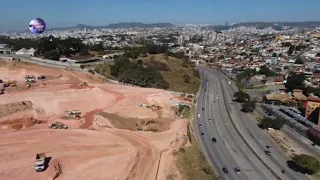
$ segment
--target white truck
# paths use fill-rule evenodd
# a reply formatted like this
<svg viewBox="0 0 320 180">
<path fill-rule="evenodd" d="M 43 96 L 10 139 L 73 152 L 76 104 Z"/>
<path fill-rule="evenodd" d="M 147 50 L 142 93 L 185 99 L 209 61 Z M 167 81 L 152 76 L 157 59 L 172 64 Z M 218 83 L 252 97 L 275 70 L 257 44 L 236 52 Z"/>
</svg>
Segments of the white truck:
<svg viewBox="0 0 320 180">
<path fill-rule="evenodd" d="M 36 162 L 34 166 L 36 171 L 39 172 L 44 171 L 45 167 L 45 161 L 46 157 L 45 153 L 38 153 L 36 156 Z"/>
<path fill-rule="evenodd" d="M 200 114 L 198 114 L 198 119 L 200 119 Z"/>
<path fill-rule="evenodd" d="M 69 110 L 67 111 L 68 115 L 73 115 L 80 114 L 82 113 L 78 110 Z"/>
</svg>

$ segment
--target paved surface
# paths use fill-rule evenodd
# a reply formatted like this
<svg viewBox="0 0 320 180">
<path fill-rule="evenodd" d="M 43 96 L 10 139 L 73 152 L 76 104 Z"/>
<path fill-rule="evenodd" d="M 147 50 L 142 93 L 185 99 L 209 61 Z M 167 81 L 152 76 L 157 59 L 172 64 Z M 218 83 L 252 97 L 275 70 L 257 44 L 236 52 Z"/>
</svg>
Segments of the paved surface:
<svg viewBox="0 0 320 180">
<path fill-rule="evenodd" d="M 219 76 L 222 83 L 223 89 L 227 99 L 228 103 L 229 110 L 231 115 L 231 119 L 226 116 L 223 116 L 223 120 L 225 124 L 229 124 L 233 120 L 234 126 L 221 126 L 219 128 L 222 132 L 222 137 L 227 137 L 231 132 L 231 136 L 236 136 L 236 134 L 232 133 L 232 129 L 237 129 L 245 141 L 247 143 L 243 143 L 240 138 L 234 137 L 234 142 L 232 139 L 228 139 L 227 143 L 231 146 L 236 143 L 241 144 L 246 144 L 247 148 L 252 150 L 248 150 L 243 152 L 239 151 L 239 147 L 235 147 L 236 151 L 244 157 L 244 159 L 248 159 L 250 157 L 251 160 L 256 160 L 251 154 L 255 154 L 256 159 L 260 162 L 255 161 L 250 164 L 257 167 L 252 169 L 251 173 L 254 177 L 254 173 L 257 173 L 253 179 L 264 179 L 264 175 L 269 179 L 297 180 L 308 179 L 305 175 L 296 172 L 288 168 L 286 163 L 288 159 L 283 155 L 277 147 L 273 147 L 271 151 L 272 155 L 269 156 L 265 154 L 265 145 L 272 145 L 272 141 L 266 132 L 258 128 L 257 123 L 250 114 L 247 114 L 240 111 L 241 105 L 235 102 L 234 104 L 231 99 L 235 91 L 237 91 L 237 87 L 233 83 L 229 84 L 229 79 L 223 74 L 219 72 L 212 69 L 204 67 L 200 69 L 206 69 L 206 72 L 210 72 L 211 76 L 207 74 L 207 77 L 210 77 L 214 80 L 214 76 Z M 242 165 L 247 167 L 250 162 L 245 163 L 246 160 L 237 160 L 235 161 Z M 219 109 L 214 112 L 224 113 L 225 115 L 226 110 Z M 216 84 L 220 80 L 213 81 L 216 83 L 214 87 L 218 87 L 222 85 Z M 219 101 L 219 106 L 226 108 L 224 104 Z M 269 171 L 273 175 L 269 175 L 264 170 L 264 169 Z M 281 169 L 285 169 L 285 174 L 281 173 Z M 245 145 L 242 145 L 244 151 L 246 149 Z M 239 167 L 244 169 L 248 169 L 250 168 L 244 167 Z M 223 95 L 219 95 L 220 99 Z M 220 90 L 221 94 L 223 90 Z M 259 173 L 257 169 L 261 171 Z M 263 165 L 258 165 L 261 163 Z"/>
<path fill-rule="evenodd" d="M 217 76 L 215 76 L 208 72 L 200 69 L 201 78 L 202 82 L 199 94 L 197 100 L 197 110 L 201 118 L 196 120 L 196 133 L 200 143 L 200 146 L 210 163 L 218 170 L 223 179 L 237 180 L 237 179 L 260 180 L 265 180 L 276 179 L 252 153 L 238 135 L 227 114 L 225 102 L 224 103 L 222 89 Z M 241 174 L 237 175 L 233 169 L 238 166 L 241 170 Z M 223 173 L 222 168 L 225 167 L 230 171 L 227 175 Z M 218 141 L 214 144 L 211 139 L 213 136 Z M 204 132 L 204 137 L 201 137 L 201 132 Z M 202 127 L 198 126 L 202 123 Z M 213 119 L 210 122 L 209 119 Z M 204 111 L 201 109 L 204 108 Z"/>
</svg>

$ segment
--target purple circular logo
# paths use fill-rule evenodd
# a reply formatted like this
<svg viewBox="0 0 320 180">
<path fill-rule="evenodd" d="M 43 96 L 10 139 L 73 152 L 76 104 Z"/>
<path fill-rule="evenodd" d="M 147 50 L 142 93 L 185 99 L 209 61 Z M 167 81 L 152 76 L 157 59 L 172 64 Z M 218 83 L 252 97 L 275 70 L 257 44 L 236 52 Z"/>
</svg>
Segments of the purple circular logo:
<svg viewBox="0 0 320 180">
<path fill-rule="evenodd" d="M 43 20 L 40 18 L 36 18 L 32 20 L 31 20 L 29 24 L 29 29 L 32 33 L 36 34 L 40 34 L 43 33 L 46 27 L 46 25 L 44 21 L 45 20 Z"/>
</svg>

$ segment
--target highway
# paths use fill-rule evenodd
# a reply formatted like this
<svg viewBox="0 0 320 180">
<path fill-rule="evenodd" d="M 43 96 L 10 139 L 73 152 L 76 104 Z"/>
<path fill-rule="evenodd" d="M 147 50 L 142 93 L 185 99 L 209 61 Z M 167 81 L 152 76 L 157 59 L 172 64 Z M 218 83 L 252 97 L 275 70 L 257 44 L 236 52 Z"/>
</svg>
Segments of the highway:
<svg viewBox="0 0 320 180">
<path fill-rule="evenodd" d="M 273 146 L 272 141 L 265 131 L 259 129 L 256 122 L 251 115 L 244 113 L 240 111 L 241 105 L 232 101 L 232 96 L 237 90 L 236 85 L 228 83 L 229 79 L 221 73 L 212 69 L 203 67 L 199 67 L 199 71 L 201 75 L 202 83 L 199 94 L 197 98 L 197 112 L 201 114 L 201 118 L 196 120 L 196 131 L 201 147 L 210 163 L 216 167 L 222 175 L 223 179 L 267 179 L 300 180 L 307 179 L 307 177 L 288 168 L 286 164 L 287 159 L 277 147 Z M 232 169 L 236 166 L 240 168 L 243 176 L 238 176 Z M 272 154 L 270 155 L 265 154 L 265 145 L 270 145 Z M 221 169 L 225 165 L 229 171 L 229 175 L 224 175 Z M 212 143 L 211 138 L 213 136 L 217 139 L 217 143 Z M 199 135 L 204 132 L 204 139 Z M 285 175 L 280 171 L 285 168 Z M 212 100 L 218 96 L 215 103 Z M 203 124 L 201 129 L 198 124 Z M 208 121 L 209 117 L 214 120 Z M 206 80 L 208 80 L 208 85 L 206 85 Z M 204 106 L 205 110 L 201 111 Z M 222 153 L 219 151 L 226 151 Z M 237 175 L 234 177 L 233 174 Z"/>
<path fill-rule="evenodd" d="M 222 179 L 228 179 L 233 180 L 240 179 L 257 180 L 255 179 L 268 180 L 273 176 L 255 156 L 250 151 L 238 135 L 235 129 L 232 125 L 226 111 L 226 107 L 224 102 L 222 89 L 217 76 L 213 76 L 208 72 L 200 69 L 201 78 L 202 82 L 199 94 L 197 98 L 197 110 L 200 115 L 200 119 L 197 119 L 195 127 L 197 138 L 200 142 L 200 146 L 209 162 L 213 165 L 222 177 Z M 235 167 L 240 168 L 241 172 L 238 176 L 234 170 Z M 224 174 L 222 170 L 223 166 L 227 168 L 229 172 L 228 174 Z M 214 144 L 211 139 L 213 136 L 218 141 Z M 202 132 L 204 133 L 204 137 L 200 137 Z M 198 126 L 202 123 L 202 127 Z M 273 179 L 278 179 L 274 177 Z M 201 109 L 204 108 L 204 111 Z"/>
</svg>

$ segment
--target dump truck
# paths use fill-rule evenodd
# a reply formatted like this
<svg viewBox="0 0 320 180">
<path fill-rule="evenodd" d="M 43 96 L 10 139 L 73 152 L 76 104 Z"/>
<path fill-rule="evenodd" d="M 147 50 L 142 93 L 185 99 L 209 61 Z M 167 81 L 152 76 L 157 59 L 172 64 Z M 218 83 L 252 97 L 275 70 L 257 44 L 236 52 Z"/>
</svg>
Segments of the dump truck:
<svg viewBox="0 0 320 180">
<path fill-rule="evenodd" d="M 67 128 L 69 127 L 64 124 L 60 122 L 55 122 L 51 124 L 50 123 L 49 128 L 54 129 L 69 129 Z"/>
<path fill-rule="evenodd" d="M 70 115 L 80 114 L 82 113 L 78 110 L 69 110 L 67 111 L 68 115 Z"/>
<path fill-rule="evenodd" d="M 33 118 L 31 118 L 32 123 L 35 124 L 40 124 L 42 122 L 40 120 Z"/>
<path fill-rule="evenodd" d="M 38 153 L 36 156 L 36 161 L 34 166 L 36 171 L 39 172 L 44 171 L 45 169 L 45 163 L 46 157 L 45 153 Z"/>
</svg>

